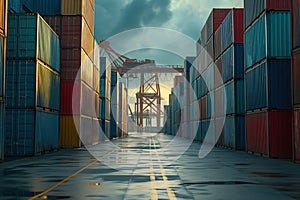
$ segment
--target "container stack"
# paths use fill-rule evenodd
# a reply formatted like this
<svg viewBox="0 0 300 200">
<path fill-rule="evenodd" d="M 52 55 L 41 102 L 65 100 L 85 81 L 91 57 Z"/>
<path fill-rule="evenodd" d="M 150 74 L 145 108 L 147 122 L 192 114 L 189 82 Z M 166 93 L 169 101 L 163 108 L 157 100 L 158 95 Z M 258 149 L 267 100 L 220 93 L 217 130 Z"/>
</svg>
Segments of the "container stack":
<svg viewBox="0 0 300 200">
<path fill-rule="evenodd" d="M 98 143 L 99 127 L 98 129 L 99 95 L 99 83 L 100 63 L 99 59 L 100 53 L 96 51 L 97 43 L 94 42 L 94 1 L 74 0 L 55 0 L 54 2 L 42 1 L 38 1 L 39 7 L 35 6 L 32 10 L 41 12 L 47 22 L 55 31 L 59 36 L 61 40 L 61 87 L 60 110 L 61 117 L 60 120 L 60 147 L 67 148 L 80 147 L 83 143 L 87 145 Z M 51 9 L 47 9 L 48 5 Z M 84 138 L 84 141 L 79 140 Z"/>
<path fill-rule="evenodd" d="M 100 75 L 101 73 L 100 80 L 100 94 L 99 103 L 100 107 L 99 114 L 99 120 L 100 126 L 105 136 L 110 139 L 114 137 L 113 133 L 112 135 L 110 130 L 111 124 L 110 126 L 111 112 L 111 75 L 112 77 L 111 70 L 111 66 L 106 57 L 101 57 L 100 60 Z"/>
<path fill-rule="evenodd" d="M 300 1 L 298 0 L 293 0 L 292 3 L 292 11 L 291 15 L 292 23 L 292 50 L 293 48 L 292 55 L 292 71 L 293 77 L 292 75 L 293 93 L 294 120 L 293 125 L 293 140 L 294 156 L 294 160 L 298 162 L 300 161 L 300 82 L 299 78 L 300 74 L 300 33 L 299 29 L 300 25 L 300 11 L 299 13 Z"/>
<path fill-rule="evenodd" d="M 172 135 L 176 135 L 179 136 L 184 137 L 184 124 L 183 117 L 184 97 L 184 77 L 182 76 L 175 76 L 174 82 L 173 95 L 173 116 L 172 116 L 174 124 L 173 122 L 172 127 Z"/>
<path fill-rule="evenodd" d="M 200 75 L 196 78 L 195 82 L 198 95 L 198 104 L 200 109 L 198 122 L 199 126 L 196 136 L 197 141 L 203 142 L 206 135 L 207 130 L 210 124 L 210 122 L 214 123 L 216 117 L 214 111 L 215 101 L 215 88 L 222 83 L 215 84 L 215 62 L 218 55 L 220 57 L 220 51 L 222 50 L 219 45 L 216 50 L 214 43 L 220 41 L 220 27 L 224 19 L 230 11 L 230 9 L 213 9 L 208 18 L 201 32 L 201 46 L 204 48 L 198 48 L 197 55 L 198 55 L 197 64 L 198 64 L 197 69 Z"/>
<path fill-rule="evenodd" d="M 31 156 L 59 148 L 59 110 L 60 64 L 59 60 L 60 56 L 60 52 L 59 39 L 57 35 L 39 14 L 8 14 L 7 58 L 6 83 L 6 100 L 5 104 L 6 108 L 5 135 L 5 156 L 15 156 L 19 157 L 26 156 Z"/>
<path fill-rule="evenodd" d="M 193 96 L 192 94 L 190 80 L 191 82 L 190 71 L 193 66 L 192 65 L 195 59 L 195 57 L 186 57 L 185 61 L 184 62 L 184 96 L 183 119 L 184 125 L 183 123 L 184 129 L 184 137 L 186 138 L 193 139 L 193 135 L 191 134 L 190 134 L 192 130 L 191 131 L 192 124 L 190 118 L 190 109 L 191 103 L 193 100 Z"/>
<path fill-rule="evenodd" d="M 256 1 L 244 0 L 245 10 L 245 74 L 246 122 L 246 129 L 247 151 L 271 157 L 282 158 L 291 158 L 292 154 L 291 129 L 292 120 L 291 116 L 291 66 L 290 15 L 291 1 L 272 0 Z"/>
<path fill-rule="evenodd" d="M 1 12 L 0 19 L 0 93 L 1 91 L 0 98 L 0 161 L 3 160 L 4 156 L 4 111 L 5 107 L 4 103 L 5 97 L 4 98 L 5 90 L 4 86 L 5 78 L 6 58 L 6 45 L 7 25 L 7 1 L 5 0 L 1 0 L 0 3 L 0 14 Z"/>
<path fill-rule="evenodd" d="M 223 83 L 215 78 L 215 82 L 216 86 L 215 95 L 216 100 L 215 104 L 215 108 L 221 109 L 217 112 L 215 112 L 216 120 L 220 119 L 224 113 L 225 114 L 225 122 L 221 138 L 219 140 L 219 145 L 226 146 L 224 147 L 240 150 L 245 150 L 245 132 L 244 130 L 245 122 L 244 91 L 244 51 L 243 42 L 244 44 L 243 34 L 244 14 L 243 9 L 231 9 L 218 30 L 215 34 L 220 38 L 215 44 L 215 49 L 219 49 L 215 55 L 215 61 L 217 68 L 222 76 Z M 223 97 L 222 89 L 225 88 L 226 96 L 226 101 Z M 226 110 L 224 111 L 225 106 L 220 105 L 226 103 Z"/>
<path fill-rule="evenodd" d="M 120 76 L 117 71 L 112 71 L 111 74 L 111 103 L 110 122 L 110 128 L 111 138 L 115 138 L 120 137 L 122 136 L 117 133 L 119 133 L 118 131 L 119 123 L 118 125 L 119 119 L 119 97 L 120 93 L 119 88 L 119 84 L 118 86 Z"/>
<path fill-rule="evenodd" d="M 127 97 L 127 92 L 128 92 L 126 88 L 125 89 L 125 85 L 123 82 L 119 82 L 119 119 L 118 126 L 119 124 L 118 133 L 119 137 L 123 137 L 128 135 L 128 109 L 127 104 L 128 106 Z"/>
<path fill-rule="evenodd" d="M 170 134 L 170 124 L 171 126 L 170 119 L 170 105 L 164 105 L 164 133 L 166 134 Z"/>
</svg>

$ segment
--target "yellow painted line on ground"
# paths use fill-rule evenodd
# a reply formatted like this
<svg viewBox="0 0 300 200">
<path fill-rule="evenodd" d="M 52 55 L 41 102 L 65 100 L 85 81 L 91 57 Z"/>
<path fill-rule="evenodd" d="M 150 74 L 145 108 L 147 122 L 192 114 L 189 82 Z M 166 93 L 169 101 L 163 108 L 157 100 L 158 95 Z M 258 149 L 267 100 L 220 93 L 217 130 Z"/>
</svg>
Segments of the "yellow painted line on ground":
<svg viewBox="0 0 300 200">
<path fill-rule="evenodd" d="M 155 141 L 153 141 L 154 150 L 155 150 L 157 158 L 159 162 L 161 173 L 161 174 L 163 178 L 164 184 L 167 190 L 168 196 L 170 200 L 175 200 L 177 199 L 175 194 L 173 190 L 170 187 L 168 179 L 166 175 L 166 174 L 165 170 L 161 164 L 161 161 L 156 148 Z"/>
<path fill-rule="evenodd" d="M 29 200 L 33 200 L 37 198 L 43 197 L 46 194 L 50 192 L 62 184 L 66 182 L 74 177 L 80 173 L 94 164 L 97 163 L 97 160 L 95 160 L 93 161 L 87 165 L 83 167 L 82 168 L 71 175 L 65 178 L 59 182 L 47 189 L 41 193 L 38 194 L 30 198 L 29 199 Z"/>
<path fill-rule="evenodd" d="M 156 186 L 155 177 L 153 165 L 152 155 L 151 148 L 151 140 L 149 140 L 150 156 L 150 179 L 151 183 L 150 181 L 151 189 L 150 194 L 151 200 L 156 200 L 158 199 L 158 195 L 156 190 Z"/>
</svg>

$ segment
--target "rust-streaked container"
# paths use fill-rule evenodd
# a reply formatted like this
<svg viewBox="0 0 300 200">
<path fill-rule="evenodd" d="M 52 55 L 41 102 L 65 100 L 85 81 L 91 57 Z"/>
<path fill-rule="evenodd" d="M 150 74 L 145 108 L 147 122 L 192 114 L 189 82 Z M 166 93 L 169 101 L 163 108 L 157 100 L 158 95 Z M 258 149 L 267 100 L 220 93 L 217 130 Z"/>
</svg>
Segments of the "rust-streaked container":
<svg viewBox="0 0 300 200">
<path fill-rule="evenodd" d="M 85 19 L 86 20 L 90 30 L 91 30 L 94 35 L 94 5 L 93 0 L 62 0 L 61 3 L 62 3 L 61 10 L 62 15 L 82 15 Z"/>
<path fill-rule="evenodd" d="M 295 109 L 293 112 L 293 130 L 293 157 L 295 161 L 299 162 L 300 160 L 300 109 Z"/>
<path fill-rule="evenodd" d="M 293 92 L 293 103 L 295 107 L 300 107 L 300 78 L 299 80 L 300 74 L 300 49 L 298 52 L 294 52 L 292 56 L 292 74 Z"/>
<path fill-rule="evenodd" d="M 292 158 L 292 115 L 291 111 L 285 110 L 275 110 L 273 111 L 267 111 L 256 113 L 250 113 L 246 114 L 246 133 L 247 151 L 264 155 L 268 156 L 272 158 Z"/>
<path fill-rule="evenodd" d="M 0 0 L 0 35 L 4 36 L 6 35 L 7 19 L 7 0 Z"/>
<path fill-rule="evenodd" d="M 77 130 L 76 127 L 79 127 L 80 121 L 80 117 L 78 116 L 69 116 L 61 115 L 60 118 L 60 147 L 63 148 L 77 148 L 81 147 L 81 141 Z"/>
</svg>

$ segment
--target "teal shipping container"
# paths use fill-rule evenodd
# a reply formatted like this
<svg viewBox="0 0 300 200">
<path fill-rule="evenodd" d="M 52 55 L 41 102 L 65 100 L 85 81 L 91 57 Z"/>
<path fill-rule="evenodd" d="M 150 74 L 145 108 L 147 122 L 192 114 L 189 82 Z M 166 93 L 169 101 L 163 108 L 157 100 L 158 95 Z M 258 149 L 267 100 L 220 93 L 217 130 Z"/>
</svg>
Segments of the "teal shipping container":
<svg viewBox="0 0 300 200">
<path fill-rule="evenodd" d="M 8 0 L 8 10 L 12 12 L 19 13 L 24 13 L 30 11 L 32 11 L 33 10 L 34 2 L 33 0 Z"/>
<path fill-rule="evenodd" d="M 225 85 L 226 97 L 226 101 L 223 102 L 226 103 L 226 115 L 239 114 L 244 114 L 245 112 L 245 105 L 244 100 L 245 102 L 244 95 L 244 81 L 243 79 L 241 80 L 236 80 L 229 82 Z"/>
<path fill-rule="evenodd" d="M 11 156 L 16 157 L 32 156 L 40 154 L 44 152 L 54 150 L 59 148 L 59 113 L 42 112 L 44 111 L 21 109 L 6 109 L 5 122 L 5 139 L 4 156 L 11 157 Z"/>
<path fill-rule="evenodd" d="M 0 103 L 0 161 L 4 159 L 4 113 L 5 115 L 4 110 L 4 103 Z"/>
<path fill-rule="evenodd" d="M 291 34 L 290 12 L 286 11 L 276 11 L 272 12 L 268 12 L 260 17 L 258 21 L 249 28 L 245 33 L 245 69 L 247 69 L 266 58 L 290 58 L 291 54 Z"/>
<path fill-rule="evenodd" d="M 245 150 L 245 117 L 243 116 L 227 116 L 225 122 L 223 132 L 223 136 L 222 141 L 224 146 L 239 150 Z"/>
<path fill-rule="evenodd" d="M 15 60 L 7 60 L 6 81 L 6 108 L 28 108 L 33 109 L 37 107 L 50 110 L 54 110 L 59 111 L 60 103 L 60 81 L 59 74 L 39 61 Z"/>
<path fill-rule="evenodd" d="M 207 98 L 207 117 L 210 118 L 214 117 L 215 111 L 215 106 L 214 108 L 215 102 L 215 94 L 213 90 L 212 92 L 208 93 Z"/>
<path fill-rule="evenodd" d="M 0 97 L 3 97 L 4 95 L 4 86 L 3 88 L 4 83 L 4 79 L 5 63 L 5 47 L 4 43 L 5 41 L 4 36 L 3 38 L 0 34 Z"/>
<path fill-rule="evenodd" d="M 54 31 L 50 27 L 39 14 L 8 14 L 8 26 L 7 49 L 7 59 L 27 59 L 25 60 L 34 59 L 38 59 L 50 66 L 56 71 L 60 72 L 60 42 L 58 37 Z"/>
</svg>

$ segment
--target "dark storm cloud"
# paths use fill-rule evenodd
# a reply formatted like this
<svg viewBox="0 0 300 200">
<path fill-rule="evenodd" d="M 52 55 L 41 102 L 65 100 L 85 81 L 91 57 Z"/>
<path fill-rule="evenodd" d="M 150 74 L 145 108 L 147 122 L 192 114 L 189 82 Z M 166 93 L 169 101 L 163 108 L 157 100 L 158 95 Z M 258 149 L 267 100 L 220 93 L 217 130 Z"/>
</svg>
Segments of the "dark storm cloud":
<svg viewBox="0 0 300 200">
<path fill-rule="evenodd" d="M 129 29 L 142 27 L 147 26 L 160 26 L 171 19 L 172 15 L 170 8 L 171 0 L 133 0 L 126 4 L 122 4 L 120 0 L 96 0 L 96 23 L 99 23 L 99 27 L 96 26 L 96 36 L 98 40 L 101 38 L 106 38 L 118 33 Z"/>
</svg>

